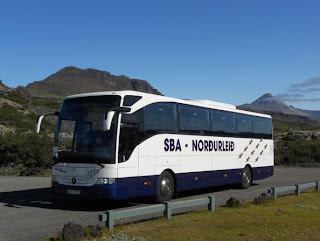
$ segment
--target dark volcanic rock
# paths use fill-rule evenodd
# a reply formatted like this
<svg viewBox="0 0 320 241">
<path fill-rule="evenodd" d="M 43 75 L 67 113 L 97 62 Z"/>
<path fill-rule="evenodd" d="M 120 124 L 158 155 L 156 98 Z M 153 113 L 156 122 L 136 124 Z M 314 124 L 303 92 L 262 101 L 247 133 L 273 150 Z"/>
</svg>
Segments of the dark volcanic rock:
<svg viewBox="0 0 320 241">
<path fill-rule="evenodd" d="M 67 67 L 62 69 L 41 81 L 36 81 L 27 85 L 26 89 L 30 93 L 32 97 L 44 98 L 61 99 L 69 95 L 83 93 L 104 91 L 123 90 L 134 90 L 148 93 L 161 94 L 157 89 L 154 89 L 146 80 L 132 79 L 123 75 L 119 76 L 113 75 L 106 71 L 102 71 L 90 68 L 88 69 L 82 69 L 74 67 Z"/>
<path fill-rule="evenodd" d="M 270 196 L 266 193 L 262 193 L 261 195 L 254 199 L 254 203 L 257 204 L 262 204 L 269 199 L 270 199 Z"/>
<path fill-rule="evenodd" d="M 102 235 L 102 229 L 100 225 L 92 226 L 94 225 L 89 225 L 88 228 L 91 235 L 91 236 L 96 237 L 98 237 Z"/>
<path fill-rule="evenodd" d="M 246 204 L 246 201 L 244 200 L 239 200 L 233 197 L 231 197 L 226 203 L 228 207 L 238 207 L 242 206 L 243 208 Z"/>
<path fill-rule="evenodd" d="M 83 227 L 77 224 L 71 223 L 67 223 L 69 224 L 64 225 L 63 232 L 63 239 L 66 241 L 77 241 L 84 238 L 84 232 Z"/>
</svg>

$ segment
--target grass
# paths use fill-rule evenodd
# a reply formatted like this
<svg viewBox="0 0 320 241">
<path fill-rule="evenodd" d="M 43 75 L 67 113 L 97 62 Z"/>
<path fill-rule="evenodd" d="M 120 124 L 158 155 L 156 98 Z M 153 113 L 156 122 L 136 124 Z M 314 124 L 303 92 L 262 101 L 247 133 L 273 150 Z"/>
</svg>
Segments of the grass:
<svg viewBox="0 0 320 241">
<path fill-rule="evenodd" d="M 122 232 L 129 237 L 142 237 L 150 241 L 164 241 L 195 240 L 199 241 L 214 240 L 320 240 L 320 192 L 313 191 L 304 193 L 299 196 L 293 195 L 285 196 L 281 197 L 276 200 L 271 199 L 260 205 L 256 205 L 252 203 L 248 203 L 246 207 L 235 208 L 221 207 L 217 207 L 214 213 L 204 210 L 192 212 L 185 214 L 172 216 L 172 220 L 168 221 L 163 217 L 158 219 L 125 225 L 116 226 L 113 233 L 103 228 L 104 234 L 101 238 L 93 238 L 88 236 L 83 240 L 104 240 L 114 234 Z M 58 234 L 55 238 L 43 239 L 43 241 L 63 240 L 62 235 Z"/>
<path fill-rule="evenodd" d="M 207 211 L 198 211 L 183 215 L 173 216 L 169 222 L 164 218 L 139 223 L 120 226 L 116 227 L 116 231 L 121 230 L 129 236 L 140 236 L 144 237 L 148 240 L 157 240 L 161 241 L 170 240 L 320 240 L 320 193 L 312 192 L 308 193 L 303 193 L 300 197 L 293 195 L 280 198 L 276 200 L 270 200 L 265 204 L 259 205 L 249 204 L 244 208 L 236 208 L 218 207 L 213 215 Z"/>
</svg>

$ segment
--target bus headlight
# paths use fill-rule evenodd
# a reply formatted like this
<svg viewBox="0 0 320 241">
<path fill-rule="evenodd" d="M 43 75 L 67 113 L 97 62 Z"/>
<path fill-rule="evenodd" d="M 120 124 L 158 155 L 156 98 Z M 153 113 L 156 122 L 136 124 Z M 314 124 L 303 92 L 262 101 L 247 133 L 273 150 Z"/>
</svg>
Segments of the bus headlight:
<svg viewBox="0 0 320 241">
<path fill-rule="evenodd" d="M 52 181 L 54 182 L 58 181 L 57 180 L 55 175 L 52 175 Z"/>
<path fill-rule="evenodd" d="M 97 179 L 96 184 L 113 184 L 115 182 L 115 178 L 98 178 L 98 181 Z"/>
</svg>

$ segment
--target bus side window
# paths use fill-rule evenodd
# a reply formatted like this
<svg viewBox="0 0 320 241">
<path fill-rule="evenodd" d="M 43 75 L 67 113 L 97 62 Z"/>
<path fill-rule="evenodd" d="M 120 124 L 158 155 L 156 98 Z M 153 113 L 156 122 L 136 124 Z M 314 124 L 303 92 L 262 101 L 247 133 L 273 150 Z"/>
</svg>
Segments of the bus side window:
<svg viewBox="0 0 320 241">
<path fill-rule="evenodd" d="M 253 130 L 256 138 L 264 138 L 271 139 L 272 137 L 272 132 L 271 119 L 260 117 L 252 117 L 253 121 Z"/>
<path fill-rule="evenodd" d="M 175 133 L 178 129 L 177 124 L 177 116 L 176 105 L 172 103 L 154 103 L 150 105 L 149 105 L 144 108 L 144 130 L 147 134 L 148 135 L 158 134 L 160 132 L 171 132 Z"/>
<path fill-rule="evenodd" d="M 198 107 L 180 104 L 180 131 L 181 133 L 192 134 L 210 134 L 211 130 L 210 125 L 210 121 L 209 109 Z"/>
<path fill-rule="evenodd" d="M 134 149 L 139 143 L 140 135 L 139 130 L 140 122 L 141 110 L 140 110 L 130 114 L 122 114 L 121 122 L 120 127 L 119 151 L 119 156 L 118 163 L 122 162 L 127 161 L 130 157 Z"/>
<path fill-rule="evenodd" d="M 214 135 L 231 136 L 235 136 L 236 134 L 236 127 L 235 114 L 230 112 L 217 110 L 212 110 L 212 130 Z"/>
<path fill-rule="evenodd" d="M 244 137 L 250 137 L 250 139 L 253 135 L 252 121 L 252 117 L 248 115 L 242 114 L 237 114 L 237 124 L 239 136 Z"/>
</svg>

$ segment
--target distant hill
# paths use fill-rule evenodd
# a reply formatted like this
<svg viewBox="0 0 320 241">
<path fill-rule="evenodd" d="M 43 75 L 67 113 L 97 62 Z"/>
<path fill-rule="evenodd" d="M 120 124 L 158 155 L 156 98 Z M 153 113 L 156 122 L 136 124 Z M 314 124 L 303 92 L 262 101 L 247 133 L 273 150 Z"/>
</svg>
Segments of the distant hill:
<svg viewBox="0 0 320 241">
<path fill-rule="evenodd" d="M 274 118 L 282 120 L 295 122 L 306 123 L 314 123 L 320 120 L 320 111 L 309 111 L 296 108 L 292 106 L 289 106 L 282 101 L 272 95 L 272 94 L 268 93 L 263 95 L 256 100 L 250 104 L 244 104 L 236 107 L 245 110 L 250 110 L 259 112 L 269 114 Z"/>
<path fill-rule="evenodd" d="M 296 108 L 296 109 L 301 111 L 305 113 L 312 118 L 319 119 L 320 119 L 320 111 L 305 110 L 300 109 Z"/>
<path fill-rule="evenodd" d="M 268 93 L 263 95 L 256 100 L 250 104 L 245 104 L 238 107 L 249 109 L 262 111 L 275 112 L 280 112 L 284 114 L 295 115 L 304 116 L 308 116 L 308 114 L 303 111 L 297 109 L 293 107 L 289 106 L 282 101 L 272 95 L 272 94 Z"/>
<path fill-rule="evenodd" d="M 108 72 L 90 68 L 88 69 L 82 69 L 75 67 L 65 67 L 41 81 L 36 81 L 27 85 L 26 90 L 30 93 L 32 98 L 62 99 L 69 95 L 91 92 L 121 90 L 133 90 L 156 94 L 161 94 L 158 90 L 153 88 L 146 80 L 132 79 L 124 75 L 118 76 L 113 75 Z"/>
</svg>

